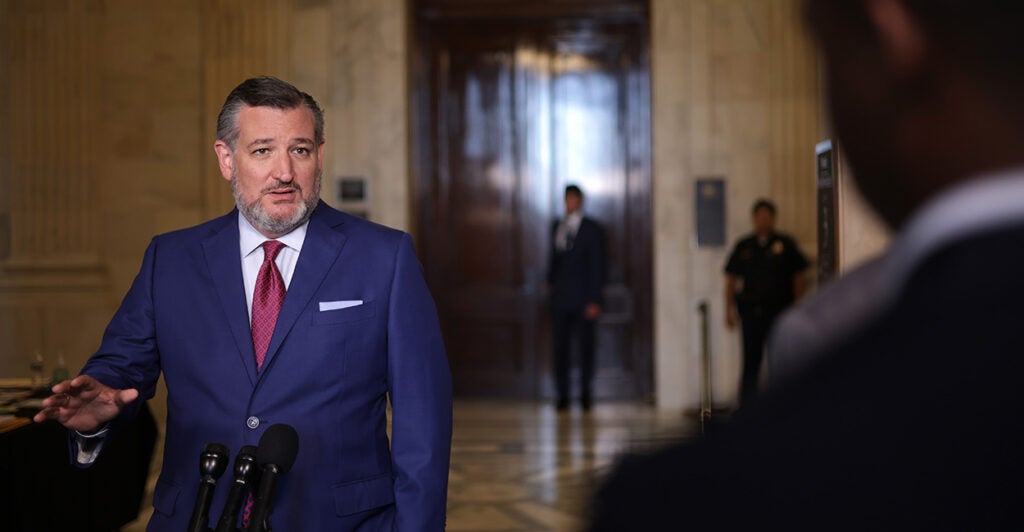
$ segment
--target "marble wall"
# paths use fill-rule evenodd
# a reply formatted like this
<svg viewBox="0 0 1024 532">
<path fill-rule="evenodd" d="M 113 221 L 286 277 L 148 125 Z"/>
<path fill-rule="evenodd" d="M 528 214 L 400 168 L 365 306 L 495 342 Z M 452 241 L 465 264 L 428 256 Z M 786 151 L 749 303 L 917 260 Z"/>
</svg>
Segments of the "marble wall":
<svg viewBox="0 0 1024 532">
<path fill-rule="evenodd" d="M 350 210 L 365 212 L 375 221 L 407 231 L 411 229 L 412 196 L 409 172 L 409 130 L 407 1 L 403 0 L 345 0 L 332 2 L 329 37 L 329 63 L 322 70 L 328 77 L 330 134 L 328 159 L 329 169 L 325 177 L 324 196 Z M 345 177 L 364 178 L 367 183 L 367 200 L 359 204 L 342 204 L 337 196 L 336 179 Z"/>
<path fill-rule="evenodd" d="M 878 256 L 886 250 L 892 239 L 891 230 L 870 207 L 857 188 L 852 171 L 842 156 L 840 146 L 839 175 L 837 195 L 838 267 L 840 275 L 847 273 L 863 263 Z"/>
<path fill-rule="evenodd" d="M 231 190 L 218 168 L 212 147 L 216 134 L 216 119 L 227 94 L 243 79 L 254 76 L 267 75 L 289 80 L 292 75 L 293 28 L 292 24 L 293 8 L 291 2 L 278 0 L 219 0 L 211 1 L 190 2 L 190 8 L 197 20 L 197 40 L 198 56 L 194 59 L 199 69 L 198 87 L 200 91 L 201 103 L 198 133 L 200 137 L 197 156 L 201 171 L 197 176 L 201 194 L 200 201 L 201 218 L 205 220 L 224 214 L 234 206 Z"/>
<path fill-rule="evenodd" d="M 218 174 L 212 148 L 215 115 L 229 89 L 246 76 L 268 74 L 290 79 L 317 97 L 326 110 L 328 147 L 323 196 L 338 206 L 365 212 L 372 220 L 411 230 L 413 205 L 408 167 L 408 0 L 167 0 L 150 4 L 119 0 L 0 0 L 0 147 L 0 377 L 25 375 L 30 354 L 39 349 L 49 357 L 62 350 L 74 372 L 97 345 L 104 326 L 135 274 L 151 235 L 191 225 L 226 211 L 232 204 L 229 187 Z M 696 405 L 699 388 L 699 323 L 694 309 L 700 300 L 710 300 L 717 397 L 727 401 L 734 393 L 738 355 L 738 335 L 721 327 L 721 274 L 726 248 L 697 248 L 693 234 L 692 185 L 699 176 L 722 176 L 727 179 L 728 237 L 733 240 L 749 228 L 749 206 L 758 196 L 771 196 L 780 204 L 780 223 L 810 253 L 815 249 L 813 149 L 818 137 L 818 94 L 815 59 L 801 30 L 795 0 L 652 0 L 652 84 L 657 400 L 666 409 Z M 336 177 L 367 178 L 368 200 L 352 205 L 337 202 Z"/>
<path fill-rule="evenodd" d="M 407 1 L 401 0 L 294 0 L 288 15 L 291 24 L 287 39 L 290 47 L 287 79 L 314 96 L 325 110 L 325 135 L 327 140 L 322 197 L 331 204 L 355 214 L 365 215 L 374 221 L 407 231 L 411 229 L 411 204 L 408 157 Z M 343 201 L 339 196 L 338 180 L 352 178 L 365 180 L 366 199 L 358 201 Z"/>
<path fill-rule="evenodd" d="M 735 399 L 739 373 L 739 332 L 725 329 L 722 270 L 729 247 L 704 248 L 696 246 L 693 192 L 695 179 L 716 175 L 726 179 L 727 236 L 730 243 L 750 230 L 750 208 L 757 197 L 770 197 L 778 203 L 780 229 L 793 235 L 812 260 L 816 250 L 814 148 L 819 136 L 819 92 L 815 54 L 802 28 L 798 0 L 652 0 L 652 84 L 655 281 L 655 352 L 657 401 L 664 408 L 693 407 L 699 402 L 701 367 L 701 342 L 698 303 L 708 301 L 714 400 L 723 404 Z"/>
<path fill-rule="evenodd" d="M 132 2 L 43 0 L 36 2 L 0 2 L 0 40 L 5 51 L 0 68 L 4 97 L 0 105 L 0 176 L 2 180 L 8 247 L 0 262 L 0 377 L 25 376 L 31 354 L 40 350 L 51 368 L 58 353 L 63 353 L 70 368 L 77 369 L 97 344 L 101 331 L 135 272 L 146 242 L 154 232 L 195 221 L 197 167 L 193 153 L 198 139 L 196 101 L 198 47 L 189 46 L 188 34 L 198 18 L 181 9 L 182 1 L 167 1 L 151 7 L 146 18 L 134 18 Z"/>
</svg>

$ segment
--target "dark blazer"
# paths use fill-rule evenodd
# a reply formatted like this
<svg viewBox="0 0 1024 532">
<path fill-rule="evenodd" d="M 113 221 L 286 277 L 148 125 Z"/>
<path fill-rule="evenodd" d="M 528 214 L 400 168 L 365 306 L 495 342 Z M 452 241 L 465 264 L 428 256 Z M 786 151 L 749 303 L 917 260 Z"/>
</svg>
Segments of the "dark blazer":
<svg viewBox="0 0 1024 532">
<path fill-rule="evenodd" d="M 261 372 L 256 371 L 240 263 L 237 211 L 204 224 L 154 238 L 146 252 L 142 268 L 108 328 L 100 348 L 81 371 L 112 387 L 138 388 L 144 399 L 152 396 L 161 371 L 166 381 L 168 415 L 163 466 L 153 497 L 154 513 L 148 530 L 184 530 L 197 493 L 199 453 L 207 442 L 222 442 L 234 453 L 244 445 L 256 445 L 265 429 L 276 422 L 294 425 L 299 435 L 299 452 L 293 468 L 278 481 L 272 525 L 276 530 L 442 530 L 444 523 L 452 421 L 450 374 L 433 304 L 408 235 L 342 213 L 321 202 L 314 212 Z M 229 470 L 222 479 L 213 501 L 213 523 L 218 518 L 228 491 Z M 362 304 L 338 310 L 321 310 L 320 302 L 362 300 Z M 393 407 L 393 442 L 386 437 L 386 408 L 389 396 Z"/>
<path fill-rule="evenodd" d="M 603 298 L 602 294 L 606 271 L 604 232 L 600 224 L 588 217 L 584 217 L 569 249 L 565 251 L 558 251 L 555 246 L 555 236 L 561 220 L 554 221 L 551 231 L 551 245 L 547 277 L 552 305 L 567 309 L 581 309 L 589 303 L 602 303 Z"/>
<path fill-rule="evenodd" d="M 702 440 L 622 463 L 598 494 L 592 530 L 676 530 L 684 525 L 695 530 L 879 530 L 989 530 L 1022 528 L 1024 492 L 1024 345 L 1020 331 L 1024 322 L 1024 275 L 1024 227 L 1009 227 L 942 247 L 917 266 L 895 301 L 855 337 L 838 345 L 786 386 L 771 390 Z"/>
</svg>

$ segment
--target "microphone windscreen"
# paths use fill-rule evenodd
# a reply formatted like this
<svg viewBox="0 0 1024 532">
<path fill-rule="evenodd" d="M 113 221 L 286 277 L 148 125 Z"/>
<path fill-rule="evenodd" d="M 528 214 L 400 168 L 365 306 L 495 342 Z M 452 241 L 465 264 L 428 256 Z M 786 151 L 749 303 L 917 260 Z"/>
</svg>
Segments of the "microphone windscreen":
<svg viewBox="0 0 1024 532">
<path fill-rule="evenodd" d="M 229 450 L 225 445 L 218 443 L 214 442 L 210 442 L 205 446 L 204 450 L 204 454 L 213 454 L 223 456 L 229 455 Z"/>
<path fill-rule="evenodd" d="M 270 464 L 277 466 L 281 474 L 287 473 L 294 463 L 298 450 L 298 434 L 292 426 L 285 424 L 274 424 L 267 429 L 260 439 L 256 457 L 258 463 L 262 466 Z"/>
<path fill-rule="evenodd" d="M 223 474 L 227 467 L 229 456 L 229 450 L 225 445 L 215 442 L 211 442 L 206 445 L 200 457 L 199 467 L 200 473 L 204 477 L 208 476 L 217 479 Z"/>
</svg>

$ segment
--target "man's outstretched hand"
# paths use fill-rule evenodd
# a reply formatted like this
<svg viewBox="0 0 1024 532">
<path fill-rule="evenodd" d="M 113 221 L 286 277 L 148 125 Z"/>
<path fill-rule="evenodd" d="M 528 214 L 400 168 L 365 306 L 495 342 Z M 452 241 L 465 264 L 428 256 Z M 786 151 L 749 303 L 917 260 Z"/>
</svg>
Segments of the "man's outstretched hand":
<svg viewBox="0 0 1024 532">
<path fill-rule="evenodd" d="M 38 423 L 50 419 L 56 420 L 67 428 L 81 432 L 93 432 L 118 416 L 124 406 L 136 400 L 139 394 L 136 389 L 117 390 L 109 387 L 86 375 L 81 375 L 73 379 L 52 386 L 53 395 L 43 401 L 43 409 L 32 418 Z"/>
</svg>

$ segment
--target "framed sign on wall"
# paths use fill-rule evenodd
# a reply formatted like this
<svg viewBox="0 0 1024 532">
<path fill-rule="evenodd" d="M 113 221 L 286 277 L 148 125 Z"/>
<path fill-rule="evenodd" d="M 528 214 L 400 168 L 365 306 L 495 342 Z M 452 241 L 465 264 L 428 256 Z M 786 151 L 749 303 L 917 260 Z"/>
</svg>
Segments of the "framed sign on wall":
<svg viewBox="0 0 1024 532">
<path fill-rule="evenodd" d="M 698 246 L 703 247 L 715 247 L 724 246 L 726 233 L 725 220 L 725 179 L 721 177 L 699 178 L 695 184 L 695 190 Z"/>
</svg>

